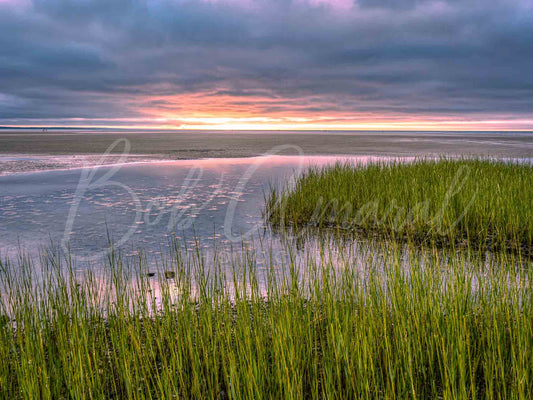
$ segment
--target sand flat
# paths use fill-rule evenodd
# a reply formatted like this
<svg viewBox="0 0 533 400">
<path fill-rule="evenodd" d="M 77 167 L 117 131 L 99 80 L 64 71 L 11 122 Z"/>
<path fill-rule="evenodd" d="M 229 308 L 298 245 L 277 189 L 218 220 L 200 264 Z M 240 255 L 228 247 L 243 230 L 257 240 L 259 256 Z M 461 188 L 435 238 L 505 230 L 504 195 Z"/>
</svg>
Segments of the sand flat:
<svg viewBox="0 0 533 400">
<path fill-rule="evenodd" d="M 533 157 L 533 133 L 517 132 L 513 133 L 483 132 L 298 132 L 270 131 L 266 132 L 190 131 L 79 131 L 51 130 L 45 133 L 38 131 L 30 131 L 0 130 L 0 154 L 63 155 L 81 155 L 89 159 L 89 155 L 103 154 L 116 139 L 127 139 L 131 144 L 131 154 L 140 155 L 154 159 L 185 159 L 257 156 L 273 150 L 280 146 L 290 146 L 280 154 L 333 155 L 333 154 L 360 155 L 407 156 L 463 155 L 468 156 L 487 156 L 529 158 Z M 62 168 L 64 161 L 56 162 L 51 158 L 38 163 L 26 162 L 24 170 L 29 171 L 43 168 L 44 162 L 47 169 Z M 6 171 L 12 170 L 14 163 L 4 162 L 4 166 L 0 168 Z M 114 152 L 121 152 L 123 147 L 117 147 Z"/>
</svg>

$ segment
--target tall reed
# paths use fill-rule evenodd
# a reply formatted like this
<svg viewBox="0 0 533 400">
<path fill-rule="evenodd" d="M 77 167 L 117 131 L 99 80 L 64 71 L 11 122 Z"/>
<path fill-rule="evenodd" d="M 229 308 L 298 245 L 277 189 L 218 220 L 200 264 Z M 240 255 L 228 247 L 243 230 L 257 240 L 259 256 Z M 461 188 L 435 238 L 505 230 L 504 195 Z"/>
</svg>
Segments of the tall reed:
<svg viewBox="0 0 533 400">
<path fill-rule="evenodd" d="M 24 258 L 14 263 L 3 262 L 0 269 L 3 315 L 0 325 L 0 397 L 13 399 L 110 398 L 144 399 L 149 398 L 286 398 L 290 399 L 311 398 L 524 398 L 533 398 L 533 293 L 529 281 L 532 265 L 515 254 L 503 253 L 484 258 L 469 249 L 454 255 L 437 250 L 421 251 L 393 243 L 380 245 L 372 251 L 352 252 L 326 244 L 307 257 L 296 257 L 290 247 L 280 263 L 253 250 L 209 257 L 201 251 L 191 254 L 179 251 L 167 256 L 153 278 L 143 257 L 127 262 L 118 254 L 111 254 L 102 272 L 80 275 L 69 260 L 53 254 L 37 266 Z"/>
</svg>

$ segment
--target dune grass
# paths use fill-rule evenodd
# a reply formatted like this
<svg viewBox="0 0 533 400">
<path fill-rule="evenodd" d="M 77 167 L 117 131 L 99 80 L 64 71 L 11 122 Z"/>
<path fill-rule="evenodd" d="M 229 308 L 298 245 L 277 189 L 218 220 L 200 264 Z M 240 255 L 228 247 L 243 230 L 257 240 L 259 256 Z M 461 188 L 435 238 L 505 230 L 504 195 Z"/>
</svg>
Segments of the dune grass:
<svg viewBox="0 0 533 400">
<path fill-rule="evenodd" d="M 299 260 L 289 253 L 279 265 L 258 262 L 258 253 L 252 250 L 237 254 L 207 258 L 200 252 L 193 254 L 172 253 L 154 277 L 149 278 L 143 257 L 129 266 L 118 254 L 111 255 L 102 274 L 88 273 L 82 280 L 69 261 L 50 255 L 38 268 L 28 260 L 0 265 L 3 317 L 0 323 L 0 397 L 13 399 L 110 398 L 144 399 L 149 398 L 288 398 L 446 398 L 529 398 L 533 397 L 533 292 L 530 286 L 531 264 L 510 253 L 495 254 L 490 260 L 480 260 L 469 250 L 453 257 L 445 257 L 435 248 L 425 254 L 393 244 L 381 244 L 381 249 L 350 256 L 348 250 L 330 254 L 332 246 L 322 247 L 318 255 Z M 175 279 L 165 279 L 165 269 L 175 272 Z"/>
<path fill-rule="evenodd" d="M 297 179 L 294 185 L 281 190 L 272 189 L 266 208 L 267 217 L 273 225 L 301 227 L 313 226 L 337 228 L 369 235 L 385 236 L 389 238 L 408 238 L 413 241 L 422 242 L 464 244 L 485 248 L 504 248 L 531 253 L 533 230 L 533 165 L 485 159 L 437 160 L 420 159 L 411 163 L 394 162 L 390 163 L 381 162 L 358 166 L 348 163 L 340 163 L 330 167 L 312 168 Z"/>
</svg>

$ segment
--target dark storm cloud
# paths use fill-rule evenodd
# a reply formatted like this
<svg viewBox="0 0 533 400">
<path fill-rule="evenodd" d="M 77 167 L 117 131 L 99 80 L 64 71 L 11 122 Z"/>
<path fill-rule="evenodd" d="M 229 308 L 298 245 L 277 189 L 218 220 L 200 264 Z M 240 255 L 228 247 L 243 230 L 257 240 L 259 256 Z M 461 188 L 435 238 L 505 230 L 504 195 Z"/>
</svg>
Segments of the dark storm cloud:
<svg viewBox="0 0 533 400">
<path fill-rule="evenodd" d="M 374 0 L 340 1 L 338 6 L 318 1 L 294 0 L 203 1 L 195 0 L 75 0 L 36 0 L 32 2 L 5 1 L 0 3 L 0 122 L 17 119 L 110 118 L 136 118 L 145 107 L 166 106 L 165 102 L 147 97 L 200 93 L 241 98 L 277 99 L 276 104 L 259 104 L 264 112 L 280 112 L 284 104 L 312 114 L 334 112 L 368 112 L 434 115 L 449 114 L 503 113 L 530 118 L 533 113 L 533 8 L 530 1 L 426 0 Z"/>
</svg>

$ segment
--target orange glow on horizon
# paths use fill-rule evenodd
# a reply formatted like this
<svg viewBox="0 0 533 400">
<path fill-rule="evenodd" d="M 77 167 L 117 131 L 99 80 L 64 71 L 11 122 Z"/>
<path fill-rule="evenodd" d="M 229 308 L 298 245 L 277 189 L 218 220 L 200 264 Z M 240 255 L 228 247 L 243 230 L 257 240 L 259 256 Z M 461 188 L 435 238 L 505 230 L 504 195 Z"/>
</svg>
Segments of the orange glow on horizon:
<svg viewBox="0 0 533 400">
<path fill-rule="evenodd" d="M 319 98 L 312 96 L 301 98 L 284 98 L 266 93 L 235 95 L 223 90 L 215 92 L 193 93 L 176 95 L 144 96 L 135 97 L 130 100 L 131 109 L 139 115 L 132 118 L 88 118 L 42 119 L 37 122 L 27 121 L 17 121 L 16 126 L 23 127 L 42 127 L 65 126 L 76 128 L 102 128 L 192 130 L 211 130 L 234 131 L 240 130 L 259 131 L 265 130 L 284 131 L 357 130 L 378 131 L 533 131 L 533 119 L 526 119 L 511 115 L 443 116 L 413 115 L 396 113 L 382 114 L 370 112 L 351 112 L 348 98 L 343 102 L 338 99 Z M 347 105 L 342 109 L 342 103 Z"/>
</svg>

